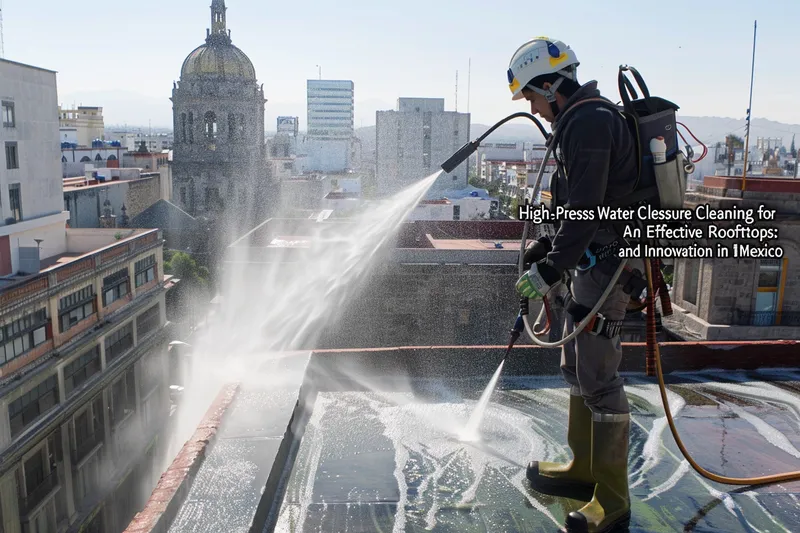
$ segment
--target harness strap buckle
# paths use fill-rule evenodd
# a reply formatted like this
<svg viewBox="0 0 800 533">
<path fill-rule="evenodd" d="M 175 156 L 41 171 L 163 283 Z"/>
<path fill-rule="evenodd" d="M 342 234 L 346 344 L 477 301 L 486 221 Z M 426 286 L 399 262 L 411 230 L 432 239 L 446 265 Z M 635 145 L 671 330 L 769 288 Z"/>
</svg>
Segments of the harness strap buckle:
<svg viewBox="0 0 800 533">
<path fill-rule="evenodd" d="M 581 271 L 587 271 L 596 266 L 597 262 L 597 256 L 590 250 L 588 249 L 584 251 L 584 256 L 576 267 L 576 270 Z"/>
</svg>

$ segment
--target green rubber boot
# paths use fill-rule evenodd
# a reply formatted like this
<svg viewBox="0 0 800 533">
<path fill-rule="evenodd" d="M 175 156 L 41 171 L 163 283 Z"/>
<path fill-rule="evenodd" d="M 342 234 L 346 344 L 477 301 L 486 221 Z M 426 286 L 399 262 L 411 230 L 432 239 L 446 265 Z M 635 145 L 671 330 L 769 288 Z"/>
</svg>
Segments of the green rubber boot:
<svg viewBox="0 0 800 533">
<path fill-rule="evenodd" d="M 566 529 L 568 533 L 609 533 L 613 531 L 624 531 L 630 524 L 630 500 L 628 482 L 628 453 L 630 426 L 630 414 L 621 414 L 610 415 L 593 415 L 592 430 L 592 460 L 591 471 L 597 482 L 592 500 L 581 509 L 568 515 L 566 521 Z"/>
<path fill-rule="evenodd" d="M 588 501 L 592 498 L 595 482 L 591 472 L 591 446 L 592 412 L 586 405 L 582 397 L 578 395 L 570 394 L 567 440 L 573 455 L 573 460 L 568 464 L 533 461 L 528 465 L 526 474 L 532 488 L 545 494 L 556 496 Z"/>
</svg>

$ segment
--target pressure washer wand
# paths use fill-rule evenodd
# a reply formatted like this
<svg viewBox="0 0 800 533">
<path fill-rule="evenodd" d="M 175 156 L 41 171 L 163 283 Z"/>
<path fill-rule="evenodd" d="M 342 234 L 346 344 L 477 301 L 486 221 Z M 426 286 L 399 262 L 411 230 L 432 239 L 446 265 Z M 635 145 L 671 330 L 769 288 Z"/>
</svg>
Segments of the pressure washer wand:
<svg viewBox="0 0 800 533">
<path fill-rule="evenodd" d="M 524 297 L 520 301 L 520 311 L 513 327 L 510 332 L 510 337 L 508 346 L 504 356 L 503 361 L 507 359 L 515 343 L 524 331 L 525 326 L 523 317 L 528 314 L 528 299 Z"/>
</svg>

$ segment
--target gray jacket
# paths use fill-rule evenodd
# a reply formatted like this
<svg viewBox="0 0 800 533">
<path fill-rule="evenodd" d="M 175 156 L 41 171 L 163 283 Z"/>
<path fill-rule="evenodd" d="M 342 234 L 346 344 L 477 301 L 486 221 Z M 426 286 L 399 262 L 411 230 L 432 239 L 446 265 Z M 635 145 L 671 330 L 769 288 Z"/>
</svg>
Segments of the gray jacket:
<svg viewBox="0 0 800 533">
<path fill-rule="evenodd" d="M 570 98 L 553 123 L 553 131 L 563 127 L 556 157 L 563 163 L 564 177 L 559 170 L 553 177 L 551 188 L 555 205 L 564 205 L 572 209 L 593 209 L 632 193 L 636 184 L 638 170 L 635 140 L 623 117 L 600 104 L 585 104 L 574 110 L 563 125 L 559 123 L 559 117 L 577 101 L 587 98 L 596 98 L 601 96 L 596 82 L 592 81 L 584 85 Z M 565 221 L 558 223 L 556 234 L 552 240 L 552 250 L 547 257 L 548 264 L 562 270 L 574 270 L 590 243 L 607 244 L 614 238 L 614 233 L 598 220 L 590 221 Z"/>
</svg>

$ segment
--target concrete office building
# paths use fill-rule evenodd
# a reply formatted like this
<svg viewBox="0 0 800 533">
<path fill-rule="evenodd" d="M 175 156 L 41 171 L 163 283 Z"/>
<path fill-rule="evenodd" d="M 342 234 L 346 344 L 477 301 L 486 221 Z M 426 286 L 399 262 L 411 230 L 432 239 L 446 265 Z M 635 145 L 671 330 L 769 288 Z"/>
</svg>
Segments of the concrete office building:
<svg viewBox="0 0 800 533">
<path fill-rule="evenodd" d="M 308 125 L 306 138 L 302 142 L 306 145 L 300 149 L 307 155 L 303 162 L 303 171 L 320 172 L 340 172 L 354 167 L 354 83 L 348 80 L 307 80 Z"/>
<path fill-rule="evenodd" d="M 440 165 L 469 140 L 470 128 L 470 114 L 445 111 L 443 98 L 399 98 L 396 111 L 378 111 L 376 119 L 377 126 L 376 170 L 377 194 L 382 195 L 392 194 L 440 169 Z M 468 187 L 469 161 L 465 161 L 450 174 L 443 174 L 432 188 L 432 192 L 444 189 L 460 189 Z"/>
</svg>

